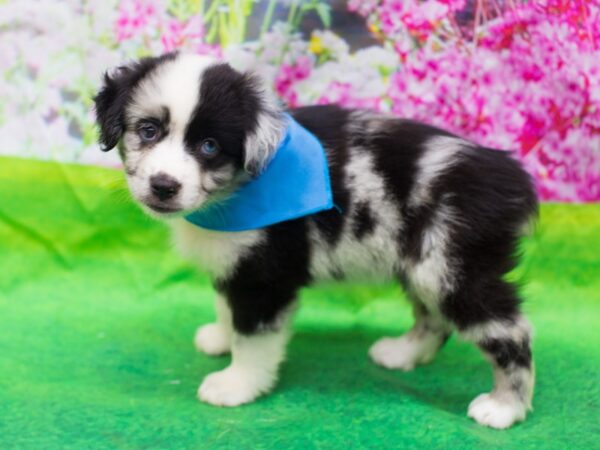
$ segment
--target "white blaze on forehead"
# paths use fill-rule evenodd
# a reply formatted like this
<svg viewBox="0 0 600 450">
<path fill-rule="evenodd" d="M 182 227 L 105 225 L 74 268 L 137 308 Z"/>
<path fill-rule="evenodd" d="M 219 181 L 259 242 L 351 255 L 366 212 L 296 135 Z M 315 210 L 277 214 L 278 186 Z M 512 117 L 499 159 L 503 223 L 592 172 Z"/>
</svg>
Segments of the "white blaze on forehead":
<svg viewBox="0 0 600 450">
<path fill-rule="evenodd" d="M 128 108 L 127 114 L 129 118 L 139 118 L 154 114 L 160 115 L 163 108 L 167 108 L 170 115 L 170 131 L 180 133 L 184 131 L 198 103 L 201 79 L 201 75 L 208 67 L 217 62 L 211 57 L 195 55 L 179 55 L 174 60 L 165 62 L 148 75 L 135 90 L 131 104 Z"/>
<path fill-rule="evenodd" d="M 178 55 L 175 59 L 164 62 L 146 75 L 132 93 L 132 99 L 126 111 L 129 129 L 125 136 L 125 143 L 128 150 L 126 161 L 127 167 L 135 173 L 128 178 L 131 190 L 135 197 L 143 201 L 152 196 L 150 179 L 156 174 L 166 174 L 180 183 L 181 188 L 174 200 L 178 206 L 186 209 L 197 208 L 205 199 L 206 195 L 202 188 L 204 177 L 196 159 L 186 150 L 185 131 L 199 102 L 200 88 L 202 75 L 206 68 L 215 63 L 215 59 L 194 55 Z M 132 129 L 138 121 L 148 117 L 163 120 L 168 118 L 168 123 L 164 124 L 166 133 L 159 142 L 139 152 L 141 142 L 136 132 Z"/>
</svg>

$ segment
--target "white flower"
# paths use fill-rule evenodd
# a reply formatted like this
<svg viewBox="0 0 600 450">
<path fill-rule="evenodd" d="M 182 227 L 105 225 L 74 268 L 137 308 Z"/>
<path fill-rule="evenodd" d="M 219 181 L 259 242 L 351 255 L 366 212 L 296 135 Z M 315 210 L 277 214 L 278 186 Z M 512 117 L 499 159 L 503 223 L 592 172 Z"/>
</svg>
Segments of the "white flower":
<svg viewBox="0 0 600 450">
<path fill-rule="evenodd" d="M 357 51 L 350 56 L 360 67 L 365 65 L 382 70 L 392 71 L 397 69 L 400 63 L 398 56 L 392 49 L 376 46 L 371 46 Z"/>
<path fill-rule="evenodd" d="M 349 52 L 349 46 L 345 41 L 336 34 L 328 30 L 316 30 L 312 33 L 311 40 L 311 46 L 316 53 L 318 48 L 319 52 L 326 51 L 331 59 L 341 59 L 347 56 Z"/>
</svg>

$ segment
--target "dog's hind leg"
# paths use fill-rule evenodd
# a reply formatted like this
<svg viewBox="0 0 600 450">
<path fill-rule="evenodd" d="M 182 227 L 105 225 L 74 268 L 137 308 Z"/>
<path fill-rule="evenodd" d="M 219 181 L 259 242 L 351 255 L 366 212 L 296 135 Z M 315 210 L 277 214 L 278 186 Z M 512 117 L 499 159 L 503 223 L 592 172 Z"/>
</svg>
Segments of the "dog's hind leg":
<svg viewBox="0 0 600 450">
<path fill-rule="evenodd" d="M 194 343 L 197 350 L 209 355 L 221 355 L 229 352 L 231 348 L 232 328 L 232 318 L 230 308 L 225 299 L 222 295 L 217 294 L 215 301 L 216 322 L 201 326 L 197 330 L 194 339 Z"/>
<path fill-rule="evenodd" d="M 468 407 L 468 415 L 480 424 L 495 428 L 507 428 L 517 422 L 524 420 L 531 407 L 534 385 L 534 372 L 531 348 L 531 326 L 519 311 L 519 300 L 515 286 L 497 277 L 470 278 L 457 292 L 445 299 L 444 312 L 456 322 L 460 337 L 477 345 L 493 366 L 494 386 L 491 392 L 482 394 L 475 398 Z"/>
<path fill-rule="evenodd" d="M 450 326 L 441 319 L 427 312 L 423 306 L 415 301 L 413 308 L 415 323 L 409 331 L 400 337 L 385 337 L 373 344 L 369 351 L 369 355 L 375 363 L 389 369 L 400 369 L 406 371 L 412 370 L 418 365 L 431 362 L 450 335 Z"/>
<path fill-rule="evenodd" d="M 495 428 L 506 428 L 517 422 L 524 420 L 528 411 L 531 407 L 534 384 L 534 371 L 530 346 L 531 330 L 529 323 L 521 315 L 505 320 L 494 320 L 467 328 L 460 335 L 477 344 L 487 359 L 493 363 L 494 385 L 492 392 L 481 394 L 470 403 L 468 410 L 468 415 L 479 423 Z"/>
</svg>

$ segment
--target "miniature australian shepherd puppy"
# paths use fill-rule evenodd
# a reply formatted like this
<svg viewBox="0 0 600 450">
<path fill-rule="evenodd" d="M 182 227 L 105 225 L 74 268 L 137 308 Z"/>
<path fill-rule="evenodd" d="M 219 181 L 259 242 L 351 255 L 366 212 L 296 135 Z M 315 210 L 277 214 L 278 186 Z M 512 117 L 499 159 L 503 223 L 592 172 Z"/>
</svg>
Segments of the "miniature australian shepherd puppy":
<svg viewBox="0 0 600 450">
<path fill-rule="evenodd" d="M 206 57 L 169 54 L 145 59 L 109 72 L 95 100 L 104 151 L 118 146 L 132 195 L 151 216 L 162 218 L 171 226 L 175 243 L 182 253 L 211 275 L 216 291 L 216 321 L 199 328 L 195 337 L 197 349 L 212 356 L 231 352 L 231 365 L 205 377 L 198 390 L 200 400 L 214 405 L 235 406 L 250 402 L 273 389 L 289 336 L 290 319 L 300 288 L 325 279 L 393 280 L 403 285 L 414 311 L 415 325 L 402 336 L 381 338 L 368 350 L 373 362 L 389 369 L 409 370 L 431 361 L 453 332 L 476 345 L 493 365 L 494 389 L 475 398 L 468 407 L 468 415 L 483 425 L 502 429 L 524 419 L 531 406 L 534 383 L 530 326 L 520 310 L 517 288 L 504 277 L 515 266 L 518 240 L 538 209 L 531 179 L 509 153 L 485 148 L 430 126 L 377 113 L 330 106 L 307 107 L 289 111 L 294 119 L 318 138 L 325 149 L 336 208 L 259 229 L 239 232 L 206 231 L 182 218 L 218 194 L 232 191 L 261 172 L 281 142 L 285 129 L 285 113 L 261 86 L 261 79 Z"/>
</svg>

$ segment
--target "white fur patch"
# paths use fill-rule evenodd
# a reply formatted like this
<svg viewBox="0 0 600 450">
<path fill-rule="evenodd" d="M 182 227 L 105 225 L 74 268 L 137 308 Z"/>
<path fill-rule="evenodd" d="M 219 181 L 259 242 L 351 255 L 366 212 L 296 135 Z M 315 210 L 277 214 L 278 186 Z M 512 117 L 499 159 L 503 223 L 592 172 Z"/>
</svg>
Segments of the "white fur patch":
<svg viewBox="0 0 600 450">
<path fill-rule="evenodd" d="M 369 355 L 375 363 L 390 369 L 399 369 L 407 371 L 414 369 L 417 365 L 429 363 L 435 356 L 442 345 L 451 328 L 440 315 L 423 315 L 418 308 L 414 308 L 415 323 L 409 331 L 400 337 L 394 338 L 383 338 L 374 343 L 369 350 Z"/>
<path fill-rule="evenodd" d="M 166 62 L 143 80 L 133 93 L 132 101 L 126 112 L 129 119 L 136 117 L 144 117 L 148 111 L 159 111 L 166 106 L 170 112 L 171 126 L 177 134 L 182 134 L 199 100 L 201 74 L 210 66 L 216 63 L 215 59 L 207 56 L 180 54 L 175 60 Z"/>
<path fill-rule="evenodd" d="M 440 347 L 443 336 L 433 333 L 422 333 L 413 328 L 403 336 L 396 338 L 383 338 L 377 341 L 369 350 L 369 355 L 375 363 L 389 369 L 400 369 L 405 371 L 409 371 L 413 369 L 418 365 L 428 363 L 432 361 Z"/>
<path fill-rule="evenodd" d="M 224 354 L 230 352 L 230 339 L 231 337 L 229 331 L 217 323 L 211 323 L 199 327 L 194 338 L 194 343 L 197 350 L 208 355 L 215 356 Z"/>
<path fill-rule="evenodd" d="M 456 223 L 456 218 L 452 208 L 441 203 L 435 213 L 432 225 L 424 231 L 422 247 L 422 258 L 418 263 L 407 266 L 405 270 L 410 283 L 411 288 L 421 301 L 427 305 L 431 311 L 437 310 L 437 305 L 443 293 L 449 292 L 453 289 L 454 273 L 452 261 L 448 254 L 449 238 L 449 225 Z"/>
<path fill-rule="evenodd" d="M 253 230 L 241 232 L 220 232 L 203 229 L 180 218 L 169 221 L 172 229 L 173 242 L 181 254 L 217 279 L 229 276 L 239 260 L 243 256 L 252 248 L 262 243 L 266 237 L 263 230 Z"/>
<path fill-rule="evenodd" d="M 498 429 L 504 429 L 509 427 L 516 423 L 524 420 L 527 413 L 527 408 L 525 404 L 517 398 L 505 396 L 495 392 L 478 395 L 470 404 L 468 408 L 468 416 L 472 418 L 481 425 L 487 426 Z"/>
<path fill-rule="evenodd" d="M 201 187 L 204 192 L 208 194 L 213 193 L 218 187 L 222 185 L 224 181 L 233 179 L 235 170 L 233 165 L 227 164 L 220 168 L 216 169 L 206 172 L 202 178 Z"/>
<path fill-rule="evenodd" d="M 198 390 L 198 398 L 202 401 L 217 406 L 225 406 L 232 407 L 251 402 L 264 393 L 268 392 L 272 387 L 274 383 L 274 378 L 267 373 L 260 370 L 253 370 L 238 366 L 231 365 L 220 371 L 214 372 L 206 376 L 203 381 Z"/>
<path fill-rule="evenodd" d="M 489 321 L 485 323 L 471 326 L 460 332 L 460 337 L 471 342 L 478 343 L 487 340 L 509 340 L 517 342 L 521 342 L 532 335 L 532 328 L 529 322 L 522 316 L 518 316 L 514 322 L 510 321 L 497 320 Z"/>
<path fill-rule="evenodd" d="M 234 334 L 231 365 L 223 370 L 211 374 L 206 377 L 199 388 L 198 393 L 199 400 L 218 406 L 235 406 L 253 401 L 259 396 L 268 392 L 273 388 L 277 380 L 278 369 L 285 356 L 285 347 L 289 338 L 287 323 L 279 331 L 262 333 L 250 336 Z"/>
<path fill-rule="evenodd" d="M 430 202 L 430 192 L 431 186 L 435 179 L 446 171 L 458 160 L 457 156 L 466 148 L 472 146 L 468 142 L 457 138 L 445 136 L 436 136 L 431 138 L 426 142 L 424 153 L 417 162 L 417 175 L 415 178 L 415 183 L 409 201 L 409 206 L 416 206 Z"/>
<path fill-rule="evenodd" d="M 515 394 L 518 397 L 528 410 L 532 409 L 531 403 L 533 395 L 535 380 L 535 367 L 532 361 L 531 369 L 520 367 L 509 366 L 507 369 L 495 366 L 494 369 L 494 392 L 498 394 L 496 395 L 510 397 Z"/>
<path fill-rule="evenodd" d="M 313 245 L 311 265 L 311 274 L 317 280 L 328 280 L 340 275 L 356 280 L 379 280 L 384 281 L 392 279 L 398 274 L 400 262 L 396 244 L 401 222 L 396 207 L 387 199 L 383 179 L 374 171 L 372 158 L 370 154 L 351 148 L 349 161 L 346 167 L 346 184 L 350 192 L 352 203 L 347 211 L 342 212 L 347 216 L 339 241 L 332 250 L 315 225 L 311 224 L 309 235 Z M 376 224 L 375 229 L 360 240 L 356 238 L 353 228 L 355 222 L 352 218 L 356 211 L 358 203 L 364 203 L 368 206 Z"/>
<path fill-rule="evenodd" d="M 524 420 L 528 411 L 532 409 L 531 402 L 533 396 L 534 380 L 535 376 L 533 365 L 531 369 L 510 366 L 505 368 L 494 366 L 494 387 L 493 392 L 481 394 L 472 401 L 468 409 L 468 416 L 472 418 L 479 423 L 494 428 L 503 429 L 509 427 L 515 423 Z"/>
<path fill-rule="evenodd" d="M 223 296 L 217 294 L 215 301 L 216 321 L 199 327 L 194 338 L 194 343 L 197 350 L 209 355 L 220 355 L 229 352 L 231 348 L 232 330 L 232 321 L 231 312 L 226 300 Z"/>
<path fill-rule="evenodd" d="M 135 175 L 127 177 L 132 194 L 140 201 L 151 196 L 151 190 L 150 178 L 155 175 L 165 174 L 178 181 L 181 185 L 181 189 L 176 198 L 177 204 L 184 208 L 190 208 L 203 202 L 206 196 L 201 187 L 201 179 L 199 167 L 193 156 L 186 151 L 181 137 L 170 133 L 164 140 L 157 144 L 150 150 L 141 152 L 136 167 Z"/>
<path fill-rule="evenodd" d="M 283 120 L 277 120 L 271 115 L 262 113 L 258 117 L 256 130 L 247 136 L 245 144 L 245 167 L 248 172 L 252 173 L 261 171 L 268 163 L 282 140 L 285 127 Z"/>
</svg>

